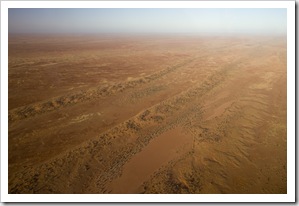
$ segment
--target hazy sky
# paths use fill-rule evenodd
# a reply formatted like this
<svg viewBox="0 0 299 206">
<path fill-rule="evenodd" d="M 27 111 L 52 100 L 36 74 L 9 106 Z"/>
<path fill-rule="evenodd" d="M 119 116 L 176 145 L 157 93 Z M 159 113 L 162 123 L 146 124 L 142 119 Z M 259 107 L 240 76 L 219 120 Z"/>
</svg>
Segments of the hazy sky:
<svg viewBox="0 0 299 206">
<path fill-rule="evenodd" d="M 286 34 L 287 22 L 287 9 L 204 9 L 206 8 L 199 9 L 130 9 L 42 9 L 11 9 L 10 7 L 8 17 L 8 29 L 9 33 L 205 33 L 226 34 L 237 33 L 246 34 L 250 33 L 259 34 Z"/>
</svg>

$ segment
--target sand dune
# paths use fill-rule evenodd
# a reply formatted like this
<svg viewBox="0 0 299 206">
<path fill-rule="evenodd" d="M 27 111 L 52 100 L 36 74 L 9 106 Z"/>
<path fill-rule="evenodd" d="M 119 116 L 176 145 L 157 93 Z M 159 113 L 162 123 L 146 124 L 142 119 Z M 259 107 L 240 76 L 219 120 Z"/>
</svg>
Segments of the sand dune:
<svg viewBox="0 0 299 206">
<path fill-rule="evenodd" d="M 286 172 L 286 39 L 282 38 L 218 37 L 174 37 L 167 39 L 158 37 L 124 38 L 116 42 L 112 39 L 106 38 L 101 41 L 95 37 L 81 37 L 85 44 L 79 44 L 77 39 L 70 45 L 63 45 L 63 39 L 54 38 L 53 44 L 59 43 L 61 51 L 57 51 L 51 45 L 51 39 L 42 44 L 42 37 L 28 37 L 27 50 L 23 50 L 22 43 L 18 38 L 10 39 L 9 54 L 9 193 L 193 193 L 197 194 L 204 193 L 287 193 Z"/>
</svg>

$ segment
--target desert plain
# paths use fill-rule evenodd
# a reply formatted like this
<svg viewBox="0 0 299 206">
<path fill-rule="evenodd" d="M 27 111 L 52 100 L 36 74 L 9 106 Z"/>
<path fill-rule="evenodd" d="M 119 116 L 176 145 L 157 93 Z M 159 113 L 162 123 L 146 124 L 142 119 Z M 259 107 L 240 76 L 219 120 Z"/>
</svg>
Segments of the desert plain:
<svg viewBox="0 0 299 206">
<path fill-rule="evenodd" d="M 287 135 L 286 106 L 287 68 L 286 36 L 249 36 L 243 35 L 227 36 L 165 35 L 100 35 L 9 35 L 8 102 L 9 111 L 8 154 L 9 193 L 75 194 L 157 194 L 272 194 L 287 193 Z"/>
</svg>

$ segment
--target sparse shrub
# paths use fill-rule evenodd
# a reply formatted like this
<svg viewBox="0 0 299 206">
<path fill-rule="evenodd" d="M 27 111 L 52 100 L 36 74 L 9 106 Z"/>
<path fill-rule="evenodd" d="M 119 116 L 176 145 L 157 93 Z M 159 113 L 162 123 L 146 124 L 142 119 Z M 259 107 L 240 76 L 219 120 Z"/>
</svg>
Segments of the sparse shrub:
<svg viewBox="0 0 299 206">
<path fill-rule="evenodd" d="M 148 116 L 150 113 L 150 112 L 151 111 L 147 110 L 145 111 L 140 115 L 140 119 L 144 121 L 146 121 Z"/>
</svg>

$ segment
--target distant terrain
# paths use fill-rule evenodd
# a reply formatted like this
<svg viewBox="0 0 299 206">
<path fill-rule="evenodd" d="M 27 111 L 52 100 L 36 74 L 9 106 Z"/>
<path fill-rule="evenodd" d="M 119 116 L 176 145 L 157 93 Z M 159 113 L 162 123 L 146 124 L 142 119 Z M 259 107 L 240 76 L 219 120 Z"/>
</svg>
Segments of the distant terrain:
<svg viewBox="0 0 299 206">
<path fill-rule="evenodd" d="M 258 193 L 267 194 L 287 193 L 287 158 L 286 89 L 287 84 L 286 37 L 215 36 L 207 37 L 188 36 L 146 35 L 141 36 L 75 35 L 9 35 L 8 82 L 9 97 L 8 101 L 9 113 L 8 155 L 9 159 L 9 193 L 67 193 L 123 193 L 127 194 L 156 193 L 221 194 Z"/>
</svg>

